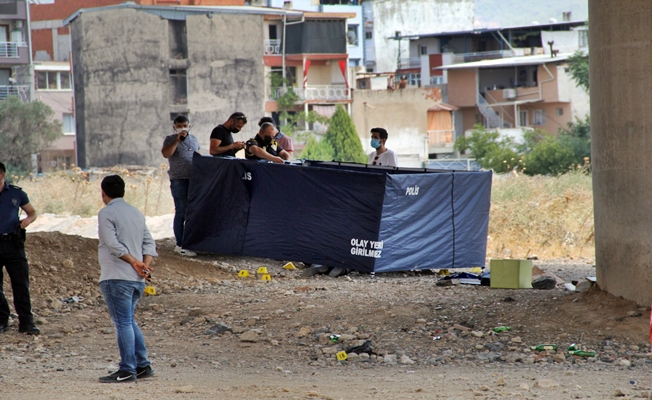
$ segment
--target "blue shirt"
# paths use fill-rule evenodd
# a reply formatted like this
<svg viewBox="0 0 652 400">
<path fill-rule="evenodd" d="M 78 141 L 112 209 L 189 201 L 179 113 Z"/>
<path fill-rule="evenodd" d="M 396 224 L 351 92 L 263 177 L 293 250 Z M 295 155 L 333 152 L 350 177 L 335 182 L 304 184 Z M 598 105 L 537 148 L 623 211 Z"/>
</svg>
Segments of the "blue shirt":
<svg viewBox="0 0 652 400">
<path fill-rule="evenodd" d="M 138 260 L 143 261 L 145 255 L 157 256 L 155 242 L 147 228 L 144 215 L 137 209 L 125 202 L 123 198 L 117 198 L 111 200 L 106 207 L 100 210 L 98 214 L 98 234 L 99 238 L 98 257 L 101 269 L 100 282 L 106 280 L 123 280 L 144 282 L 144 278 L 140 277 L 130 264 L 119 257 L 129 254 Z"/>
<path fill-rule="evenodd" d="M 19 211 L 21 207 L 29 203 L 28 195 L 19 187 L 12 185 L 6 183 L 0 192 L 0 234 L 13 233 L 20 221 L 19 216 Z"/>
</svg>

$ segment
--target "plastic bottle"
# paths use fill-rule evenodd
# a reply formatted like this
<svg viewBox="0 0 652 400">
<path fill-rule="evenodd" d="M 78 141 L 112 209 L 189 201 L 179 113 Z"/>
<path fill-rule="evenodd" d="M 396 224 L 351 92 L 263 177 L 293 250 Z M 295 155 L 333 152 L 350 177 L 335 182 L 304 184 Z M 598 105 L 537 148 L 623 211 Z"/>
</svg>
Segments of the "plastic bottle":
<svg viewBox="0 0 652 400">
<path fill-rule="evenodd" d="M 494 333 L 495 332 L 500 332 L 511 331 L 511 327 L 507 326 L 500 326 L 493 328 Z"/>
<path fill-rule="evenodd" d="M 557 350 L 557 345 L 555 344 L 539 344 L 539 345 L 531 347 L 532 350 L 544 351 L 551 350 Z"/>
</svg>

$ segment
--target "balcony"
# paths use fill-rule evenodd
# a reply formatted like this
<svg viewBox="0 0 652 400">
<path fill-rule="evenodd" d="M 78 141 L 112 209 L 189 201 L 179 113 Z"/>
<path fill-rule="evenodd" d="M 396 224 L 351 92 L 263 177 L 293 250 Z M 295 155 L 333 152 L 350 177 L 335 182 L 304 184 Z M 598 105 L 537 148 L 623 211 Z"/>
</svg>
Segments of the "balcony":
<svg viewBox="0 0 652 400">
<path fill-rule="evenodd" d="M 268 39 L 270 40 L 265 40 L 265 55 L 281 55 L 282 53 L 282 40 L 278 39 Z"/>
<path fill-rule="evenodd" d="M 349 100 L 349 91 L 345 85 L 315 85 L 313 86 L 309 86 L 304 89 L 297 89 L 296 92 L 300 98 L 307 101 L 314 100 Z"/>
<path fill-rule="evenodd" d="M 401 58 L 398 65 L 398 69 L 417 68 L 421 68 L 421 61 L 420 57 L 411 57 L 407 58 Z"/>
<path fill-rule="evenodd" d="M 24 102 L 29 101 L 29 85 L 2 85 L 0 88 L 0 100 L 4 100 L 10 96 L 15 96 L 20 98 Z"/>
<path fill-rule="evenodd" d="M 28 55 L 29 55 L 27 43 L 23 42 L 0 42 L 0 63 L 9 64 L 28 64 L 29 60 Z"/>
<path fill-rule="evenodd" d="M 292 88 L 301 102 L 306 101 L 331 101 L 346 100 L 350 99 L 350 90 L 344 85 L 315 85 L 304 88 Z M 271 100 L 276 100 L 280 96 L 284 94 L 286 89 L 279 87 L 272 87 L 267 97 Z"/>
<path fill-rule="evenodd" d="M 428 138 L 429 148 L 441 148 L 448 147 L 452 148 L 454 143 L 453 138 L 454 134 L 453 130 L 427 130 Z"/>
<path fill-rule="evenodd" d="M 514 51 L 510 50 L 497 50 L 495 51 L 476 52 L 468 53 L 460 53 L 454 54 L 452 63 L 454 64 L 477 61 L 492 59 L 508 58 L 516 55 Z"/>
</svg>

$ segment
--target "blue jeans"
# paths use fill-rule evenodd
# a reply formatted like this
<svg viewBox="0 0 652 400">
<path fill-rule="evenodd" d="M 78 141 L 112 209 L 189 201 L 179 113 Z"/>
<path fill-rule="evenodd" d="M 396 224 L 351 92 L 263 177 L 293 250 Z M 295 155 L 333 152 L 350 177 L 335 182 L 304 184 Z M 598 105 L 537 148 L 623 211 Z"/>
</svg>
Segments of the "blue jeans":
<svg viewBox="0 0 652 400">
<path fill-rule="evenodd" d="M 181 247 L 183 236 L 186 210 L 188 199 L 189 183 L 189 179 L 172 179 L 170 182 L 171 191 L 175 206 L 175 213 L 173 225 L 173 229 L 176 240 L 176 245 Z"/>
<path fill-rule="evenodd" d="M 141 282 L 122 280 L 106 280 L 99 283 L 104 298 L 108 307 L 109 313 L 115 327 L 117 335 L 117 340 L 121 358 L 119 365 L 119 370 L 130 372 L 135 374 L 137 367 L 142 368 L 150 365 L 144 340 L 143 334 L 134 319 L 134 310 L 139 299 L 142 295 L 145 287 L 145 283 Z"/>
</svg>

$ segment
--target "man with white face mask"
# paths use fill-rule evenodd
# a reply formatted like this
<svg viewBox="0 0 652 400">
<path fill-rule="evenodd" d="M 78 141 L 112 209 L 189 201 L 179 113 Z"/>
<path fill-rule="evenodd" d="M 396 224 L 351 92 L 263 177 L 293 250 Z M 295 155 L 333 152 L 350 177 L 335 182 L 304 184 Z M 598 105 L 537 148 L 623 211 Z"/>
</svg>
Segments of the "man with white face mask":
<svg viewBox="0 0 652 400">
<path fill-rule="evenodd" d="M 190 250 L 186 250 L 181 247 L 183 236 L 190 178 L 192 166 L 192 160 L 194 152 L 199 152 L 200 146 L 196 137 L 190 133 L 192 126 L 190 126 L 188 118 L 182 115 L 178 115 L 174 120 L 173 125 L 173 133 L 165 138 L 162 150 L 162 155 L 169 160 L 169 168 L 168 172 L 170 179 L 170 186 L 175 205 L 175 213 L 173 227 L 176 243 L 175 252 L 183 256 L 193 257 L 197 254 Z"/>
<path fill-rule="evenodd" d="M 373 128 L 371 131 L 371 141 L 370 145 L 376 150 L 369 154 L 369 160 L 368 164 L 372 165 L 387 166 L 398 167 L 398 159 L 395 152 L 385 147 L 388 136 L 387 131 L 383 128 Z"/>
</svg>

